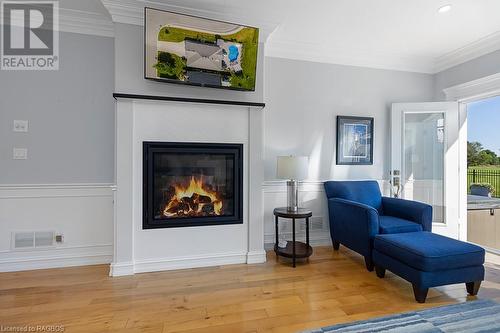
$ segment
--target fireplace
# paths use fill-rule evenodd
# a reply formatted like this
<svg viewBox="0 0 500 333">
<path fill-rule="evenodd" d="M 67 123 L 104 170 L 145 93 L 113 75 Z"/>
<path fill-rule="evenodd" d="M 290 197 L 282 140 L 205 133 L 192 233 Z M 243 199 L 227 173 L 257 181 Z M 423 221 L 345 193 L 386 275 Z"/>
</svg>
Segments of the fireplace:
<svg viewBox="0 0 500 333">
<path fill-rule="evenodd" d="M 231 224 L 243 223 L 242 215 L 243 211 L 243 144 L 198 143 L 143 142 L 143 229 Z"/>
</svg>

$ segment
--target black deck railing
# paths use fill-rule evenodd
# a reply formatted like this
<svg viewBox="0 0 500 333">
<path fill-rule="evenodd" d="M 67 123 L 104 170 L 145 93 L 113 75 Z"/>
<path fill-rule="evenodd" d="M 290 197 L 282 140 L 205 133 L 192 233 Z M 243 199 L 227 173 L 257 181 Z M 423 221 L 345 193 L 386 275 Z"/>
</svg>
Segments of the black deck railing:
<svg viewBox="0 0 500 333">
<path fill-rule="evenodd" d="M 468 169 L 467 176 L 467 186 L 469 194 L 470 192 L 470 185 L 473 183 L 488 183 L 492 185 L 495 189 L 493 196 L 500 197 L 500 169 L 494 169 L 490 170 L 486 169 Z"/>
</svg>

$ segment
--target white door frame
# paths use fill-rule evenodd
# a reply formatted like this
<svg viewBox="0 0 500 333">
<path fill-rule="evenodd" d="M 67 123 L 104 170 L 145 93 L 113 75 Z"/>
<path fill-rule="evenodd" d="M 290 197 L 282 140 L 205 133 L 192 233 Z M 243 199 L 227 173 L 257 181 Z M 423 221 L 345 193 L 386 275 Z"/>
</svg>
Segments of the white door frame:
<svg viewBox="0 0 500 333">
<path fill-rule="evenodd" d="M 459 216 L 460 225 L 459 232 L 459 239 L 463 240 L 467 240 L 467 151 L 467 103 L 468 103 L 500 95 L 500 73 L 492 75 L 444 89 L 443 90 L 447 101 L 455 101 L 459 102 L 459 116 L 460 120 L 459 135 L 459 161 L 460 193 Z"/>
<path fill-rule="evenodd" d="M 445 128 L 443 166 L 443 205 L 444 209 L 443 214 L 444 223 L 432 223 L 433 232 L 445 235 L 454 238 L 460 238 L 460 216 L 456 209 L 460 206 L 457 190 L 456 180 L 459 176 L 458 168 L 452 168 L 456 164 L 459 157 L 459 152 L 457 140 L 459 128 L 458 123 L 459 119 L 457 109 L 459 104 L 455 102 L 429 102 L 425 103 L 393 103 L 391 113 L 391 171 L 400 170 L 400 182 L 403 183 L 403 169 L 404 157 L 402 153 L 402 149 L 404 142 L 404 119 L 406 114 L 417 113 L 443 113 Z"/>
</svg>

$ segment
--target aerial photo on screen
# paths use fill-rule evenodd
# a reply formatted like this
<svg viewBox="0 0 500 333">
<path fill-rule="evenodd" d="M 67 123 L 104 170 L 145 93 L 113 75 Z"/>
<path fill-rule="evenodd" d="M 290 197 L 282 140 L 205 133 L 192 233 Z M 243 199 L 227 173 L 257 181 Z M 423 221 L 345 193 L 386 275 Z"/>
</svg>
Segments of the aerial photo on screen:
<svg viewBox="0 0 500 333">
<path fill-rule="evenodd" d="M 145 77 L 149 79 L 162 80 L 173 82 L 241 90 L 255 90 L 258 41 L 258 29 L 240 25 L 152 9 L 146 7 L 145 12 L 146 23 L 145 28 Z"/>
</svg>

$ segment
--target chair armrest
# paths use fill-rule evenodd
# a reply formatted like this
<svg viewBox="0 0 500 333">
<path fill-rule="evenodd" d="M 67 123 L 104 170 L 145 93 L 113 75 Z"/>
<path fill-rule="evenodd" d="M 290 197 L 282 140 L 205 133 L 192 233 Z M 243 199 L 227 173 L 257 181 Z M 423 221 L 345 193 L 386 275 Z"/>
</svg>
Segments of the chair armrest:
<svg viewBox="0 0 500 333">
<path fill-rule="evenodd" d="M 361 237 L 363 235 L 367 236 L 370 240 L 379 232 L 379 226 L 378 211 L 372 207 L 361 203 L 339 198 L 332 198 L 328 200 L 331 221 L 329 222 L 335 224 L 335 229 L 342 229 L 342 232 L 347 232 Z"/>
<path fill-rule="evenodd" d="M 392 216 L 408 220 L 422 225 L 424 231 L 432 231 L 432 206 L 417 201 L 413 201 L 395 198 L 383 197 L 382 200 L 382 206 L 384 215 Z"/>
</svg>

